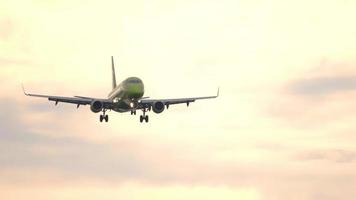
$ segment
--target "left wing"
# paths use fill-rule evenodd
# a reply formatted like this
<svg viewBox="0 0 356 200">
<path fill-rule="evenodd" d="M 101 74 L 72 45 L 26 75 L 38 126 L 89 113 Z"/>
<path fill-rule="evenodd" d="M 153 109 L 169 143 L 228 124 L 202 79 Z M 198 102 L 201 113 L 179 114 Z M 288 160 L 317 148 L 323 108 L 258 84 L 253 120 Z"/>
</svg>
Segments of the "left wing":
<svg viewBox="0 0 356 200">
<path fill-rule="evenodd" d="M 108 99 L 102 99 L 86 97 L 74 96 L 76 97 L 74 97 L 54 96 L 38 94 L 34 94 L 26 93 L 26 92 L 23 87 L 23 91 L 26 96 L 45 98 L 46 98 L 50 101 L 54 101 L 56 105 L 60 102 L 67 103 L 76 104 L 78 108 L 81 105 L 88 105 L 92 103 L 94 101 L 101 101 L 103 104 L 104 108 L 110 109 L 112 106 L 112 101 Z"/>
<path fill-rule="evenodd" d="M 149 108 L 156 102 L 161 102 L 168 108 L 169 105 L 185 103 L 189 106 L 189 103 L 194 102 L 197 100 L 207 99 L 211 99 L 216 98 L 219 96 L 219 90 L 218 88 L 217 94 L 214 96 L 197 97 L 187 98 L 166 99 L 144 99 L 140 100 L 139 105 L 142 108 Z"/>
</svg>

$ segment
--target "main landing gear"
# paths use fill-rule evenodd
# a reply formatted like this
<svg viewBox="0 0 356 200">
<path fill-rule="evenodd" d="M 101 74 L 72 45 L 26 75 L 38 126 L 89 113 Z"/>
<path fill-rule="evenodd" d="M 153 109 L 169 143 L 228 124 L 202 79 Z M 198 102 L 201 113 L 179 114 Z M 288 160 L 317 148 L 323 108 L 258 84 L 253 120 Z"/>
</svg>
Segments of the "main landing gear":
<svg viewBox="0 0 356 200">
<path fill-rule="evenodd" d="M 146 109 L 143 109 L 143 115 L 140 115 L 140 122 L 142 123 L 144 120 L 147 124 L 149 120 L 149 119 L 148 115 L 144 114 L 146 113 Z"/>
<path fill-rule="evenodd" d="M 108 123 L 109 119 L 108 115 L 105 114 L 106 110 L 103 110 L 103 114 L 101 115 L 100 116 L 100 122 L 103 122 L 104 119 L 106 123 L 107 121 Z"/>
</svg>

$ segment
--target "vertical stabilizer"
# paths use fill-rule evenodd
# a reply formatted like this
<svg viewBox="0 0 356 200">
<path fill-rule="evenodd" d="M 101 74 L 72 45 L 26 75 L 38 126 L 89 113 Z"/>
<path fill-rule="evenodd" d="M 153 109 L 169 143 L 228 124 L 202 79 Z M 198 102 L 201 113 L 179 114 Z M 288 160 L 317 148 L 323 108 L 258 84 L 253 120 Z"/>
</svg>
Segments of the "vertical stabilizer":
<svg viewBox="0 0 356 200">
<path fill-rule="evenodd" d="M 111 56 L 112 68 L 112 89 L 115 89 L 117 85 L 116 82 L 115 68 L 114 64 L 114 60 L 113 56 Z"/>
</svg>

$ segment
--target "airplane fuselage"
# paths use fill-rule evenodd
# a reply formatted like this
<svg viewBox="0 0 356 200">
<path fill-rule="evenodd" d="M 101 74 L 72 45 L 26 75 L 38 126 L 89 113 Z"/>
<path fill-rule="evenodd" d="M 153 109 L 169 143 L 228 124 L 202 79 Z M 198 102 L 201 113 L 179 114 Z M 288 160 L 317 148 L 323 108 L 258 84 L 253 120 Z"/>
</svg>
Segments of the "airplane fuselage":
<svg viewBox="0 0 356 200">
<path fill-rule="evenodd" d="M 109 93 L 108 98 L 112 100 L 113 101 L 115 105 L 113 110 L 119 112 L 125 112 L 130 111 L 136 108 L 138 104 L 138 100 L 142 98 L 144 94 L 144 85 L 141 79 L 140 79 L 136 77 L 131 77 L 126 79 L 122 82 L 115 88 Z"/>
</svg>

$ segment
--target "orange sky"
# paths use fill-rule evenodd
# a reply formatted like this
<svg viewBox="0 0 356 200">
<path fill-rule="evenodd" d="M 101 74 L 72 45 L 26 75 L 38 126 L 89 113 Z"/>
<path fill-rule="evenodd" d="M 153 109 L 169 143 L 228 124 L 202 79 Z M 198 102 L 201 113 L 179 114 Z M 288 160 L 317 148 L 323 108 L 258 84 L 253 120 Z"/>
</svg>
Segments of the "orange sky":
<svg viewBox="0 0 356 200">
<path fill-rule="evenodd" d="M 0 171 L 0 198 L 17 200 L 29 197 L 36 199 L 193 199 L 293 200 L 336 199 L 352 199 L 356 194 L 354 187 L 356 183 L 356 149 L 354 133 L 356 85 L 355 53 L 356 49 L 356 29 L 354 25 L 356 1 L 300 1 L 272 0 L 173 1 L 161 0 L 150 1 L 136 0 L 127 2 L 109 1 L 4 1 L 0 4 Z M 98 123 L 98 116 L 90 112 L 89 107 L 82 107 L 78 110 L 72 105 L 61 104 L 57 107 L 43 99 L 30 99 L 21 94 L 21 82 L 32 92 L 70 96 L 74 95 L 106 97 L 111 87 L 110 55 L 117 57 L 117 79 L 121 80 L 129 76 L 138 76 L 145 82 L 146 95 L 155 98 L 166 98 L 209 95 L 215 94 L 218 85 L 222 89 L 219 99 L 196 102 L 188 108 L 183 105 L 174 106 L 159 115 L 150 112 L 150 124 L 140 124 L 137 117 L 128 114 L 110 113 L 110 124 Z"/>
</svg>

